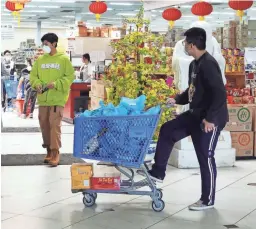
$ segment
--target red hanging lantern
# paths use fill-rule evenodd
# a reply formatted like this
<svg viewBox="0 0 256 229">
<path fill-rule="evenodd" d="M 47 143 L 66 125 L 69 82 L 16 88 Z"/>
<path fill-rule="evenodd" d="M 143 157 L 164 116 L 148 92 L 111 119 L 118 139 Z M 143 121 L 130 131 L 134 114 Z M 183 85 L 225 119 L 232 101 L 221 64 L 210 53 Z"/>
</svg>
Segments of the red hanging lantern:
<svg viewBox="0 0 256 229">
<path fill-rule="evenodd" d="M 10 2 L 16 4 L 16 8 L 18 11 L 18 9 L 22 10 L 22 9 L 25 7 L 23 6 L 29 2 L 31 2 L 31 0 L 7 0 Z"/>
<path fill-rule="evenodd" d="M 30 0 L 8 0 L 9 2 L 22 4 L 26 4 L 32 1 Z"/>
<path fill-rule="evenodd" d="M 24 4 L 9 2 L 11 1 L 7 1 L 5 5 L 6 9 L 9 9 L 7 10 L 12 11 L 12 14 L 13 16 L 18 18 L 18 23 L 20 23 L 20 15 L 19 10 L 20 12 L 23 8 L 24 10 Z"/>
<path fill-rule="evenodd" d="M 213 10 L 213 8 L 211 4 L 203 1 L 196 3 L 192 6 L 191 11 L 193 14 L 199 16 L 199 20 L 202 21 L 204 20 L 204 17 L 211 14 Z"/>
<path fill-rule="evenodd" d="M 229 0 L 229 7 L 237 11 L 237 16 L 241 18 L 240 19 L 242 22 L 242 18 L 244 14 L 244 12 L 242 11 L 249 9 L 253 4 L 253 0 Z"/>
<path fill-rule="evenodd" d="M 6 9 L 8 9 L 9 11 L 16 12 L 22 10 L 24 8 L 24 4 L 20 4 L 14 3 L 10 1 L 6 1 L 6 5 L 5 3 Z"/>
<path fill-rule="evenodd" d="M 101 2 L 98 0 L 96 2 L 92 2 L 89 7 L 90 12 L 94 13 L 96 16 L 96 20 L 99 21 L 101 16 L 101 14 L 105 13 L 107 10 L 107 6 L 105 2 Z"/>
<path fill-rule="evenodd" d="M 179 10 L 175 8 L 170 8 L 166 9 L 162 14 L 162 16 L 165 20 L 169 21 L 170 28 L 173 28 L 174 24 L 175 21 L 181 18 L 182 15 L 180 10 Z"/>
</svg>

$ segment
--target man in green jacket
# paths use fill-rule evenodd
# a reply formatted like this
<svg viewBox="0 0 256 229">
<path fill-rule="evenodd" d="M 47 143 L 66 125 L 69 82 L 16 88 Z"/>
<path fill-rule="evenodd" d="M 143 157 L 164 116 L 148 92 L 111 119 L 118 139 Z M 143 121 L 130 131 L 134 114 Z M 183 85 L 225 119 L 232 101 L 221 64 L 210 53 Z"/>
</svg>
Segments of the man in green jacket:
<svg viewBox="0 0 256 229">
<path fill-rule="evenodd" d="M 59 150 L 61 147 L 61 125 L 64 107 L 69 95 L 70 87 L 74 79 L 74 69 L 69 59 L 65 54 L 57 52 L 58 36 L 52 32 L 44 35 L 41 39 L 43 45 L 44 55 L 40 57 L 36 60 L 30 73 L 30 79 L 32 87 L 37 90 L 38 94 L 39 114 L 39 121 L 42 133 L 43 143 L 43 147 L 47 149 L 47 155 L 44 160 L 44 162 L 52 166 L 57 166 L 59 163 Z"/>
</svg>

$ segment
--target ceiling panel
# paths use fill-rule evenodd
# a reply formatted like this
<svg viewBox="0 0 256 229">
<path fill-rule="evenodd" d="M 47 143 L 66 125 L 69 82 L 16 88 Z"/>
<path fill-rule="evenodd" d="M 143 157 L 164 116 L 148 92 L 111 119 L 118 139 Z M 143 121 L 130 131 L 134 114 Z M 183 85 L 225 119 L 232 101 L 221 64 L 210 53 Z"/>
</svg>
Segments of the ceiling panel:
<svg viewBox="0 0 256 229">
<path fill-rule="evenodd" d="M 89 26 L 99 26 L 102 24 L 112 24 L 120 27 L 123 16 L 129 16 L 131 17 L 137 13 L 141 5 L 140 0 L 126 1 L 128 0 L 118 0 L 106 1 L 108 6 L 108 11 L 104 14 L 103 14 L 100 23 L 96 22 L 95 17 L 88 9 L 91 1 L 85 0 L 33 0 L 27 4 L 25 8 L 21 13 L 21 27 L 36 27 L 37 21 L 42 21 L 42 27 L 63 28 L 67 28 L 75 25 L 75 20 L 82 20 L 87 22 Z M 176 26 L 187 27 L 193 21 L 198 20 L 196 16 L 192 15 L 190 11 L 191 7 L 195 1 L 188 0 L 150 1 L 144 0 L 145 9 L 151 12 L 151 17 L 152 21 L 151 25 L 152 30 L 158 31 L 167 30 L 168 24 L 162 17 L 162 13 L 165 8 L 172 6 L 179 7 L 182 12 L 182 18 L 176 22 Z M 214 6 L 214 11 L 211 16 L 205 18 L 215 27 L 223 25 L 225 21 L 235 18 L 235 13 L 232 9 L 228 8 L 227 0 L 209 0 Z M 2 23 L 13 23 L 17 26 L 17 20 L 15 20 L 9 11 L 5 9 L 5 0 L 1 0 L 1 17 Z M 255 7 L 247 12 L 252 18 L 256 12 Z"/>
</svg>

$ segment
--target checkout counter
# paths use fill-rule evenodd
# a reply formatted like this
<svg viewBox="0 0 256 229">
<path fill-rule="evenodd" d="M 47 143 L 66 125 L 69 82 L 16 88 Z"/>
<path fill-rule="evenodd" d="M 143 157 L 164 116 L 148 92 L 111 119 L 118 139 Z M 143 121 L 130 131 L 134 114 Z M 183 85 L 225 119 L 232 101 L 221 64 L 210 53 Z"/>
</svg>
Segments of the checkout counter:
<svg viewBox="0 0 256 229">
<path fill-rule="evenodd" d="M 73 120 L 76 115 L 76 113 L 80 113 L 85 111 L 89 109 L 90 99 L 89 95 L 91 88 L 91 83 L 79 82 L 74 81 L 71 86 L 68 100 L 64 108 L 63 117 L 63 121 L 73 124 Z M 112 62 L 112 60 L 105 60 L 105 64 L 104 62 L 100 65 L 97 66 L 97 69 L 98 70 L 94 71 L 94 79 L 99 79 L 102 74 L 107 63 Z M 74 68 L 80 64 L 73 63 Z M 76 62 L 79 63 L 79 60 L 81 60 L 80 56 L 79 58 Z M 75 58 L 74 57 L 72 62 L 73 62 Z"/>
</svg>

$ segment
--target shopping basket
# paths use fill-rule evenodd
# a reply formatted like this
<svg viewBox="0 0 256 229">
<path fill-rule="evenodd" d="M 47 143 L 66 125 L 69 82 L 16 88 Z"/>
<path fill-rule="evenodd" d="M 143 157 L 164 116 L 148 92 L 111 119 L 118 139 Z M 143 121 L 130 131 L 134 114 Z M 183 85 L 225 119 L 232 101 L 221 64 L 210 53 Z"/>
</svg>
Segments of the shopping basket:
<svg viewBox="0 0 256 229">
<path fill-rule="evenodd" d="M 132 168 L 139 168 L 143 163 L 159 119 L 160 115 L 148 115 L 132 116 L 86 117 L 82 115 L 76 118 L 75 117 L 74 144 L 74 156 L 78 158 L 90 159 L 99 161 L 110 162 L 116 165 Z"/>
<path fill-rule="evenodd" d="M 23 114 L 25 100 L 23 99 L 16 99 L 16 110 L 18 115 L 21 116 L 19 115 Z M 26 115 L 28 116 L 30 113 L 30 108 L 31 104 L 30 106 L 30 100 L 27 107 Z"/>
<path fill-rule="evenodd" d="M 162 199 L 163 195 L 161 189 L 157 189 L 156 184 L 151 178 L 148 171 L 147 161 L 144 161 L 156 127 L 161 116 L 161 114 L 156 115 L 125 116 L 103 117 L 86 117 L 82 115 L 75 118 L 74 141 L 74 156 L 80 158 L 88 159 L 100 161 L 103 165 L 106 161 L 108 166 L 114 166 L 122 175 L 122 180 L 120 186 L 120 190 L 104 190 L 94 189 L 72 190 L 73 193 L 82 192 L 83 194 L 83 202 L 85 206 L 90 207 L 95 204 L 97 197 L 97 193 L 123 194 L 134 195 L 146 195 L 151 197 L 153 210 L 159 212 L 165 208 L 165 204 Z M 134 169 L 137 169 L 138 174 L 143 176 L 142 180 L 135 179 L 135 174 Z M 142 190 L 143 186 L 150 189 L 148 191 Z"/>
</svg>

